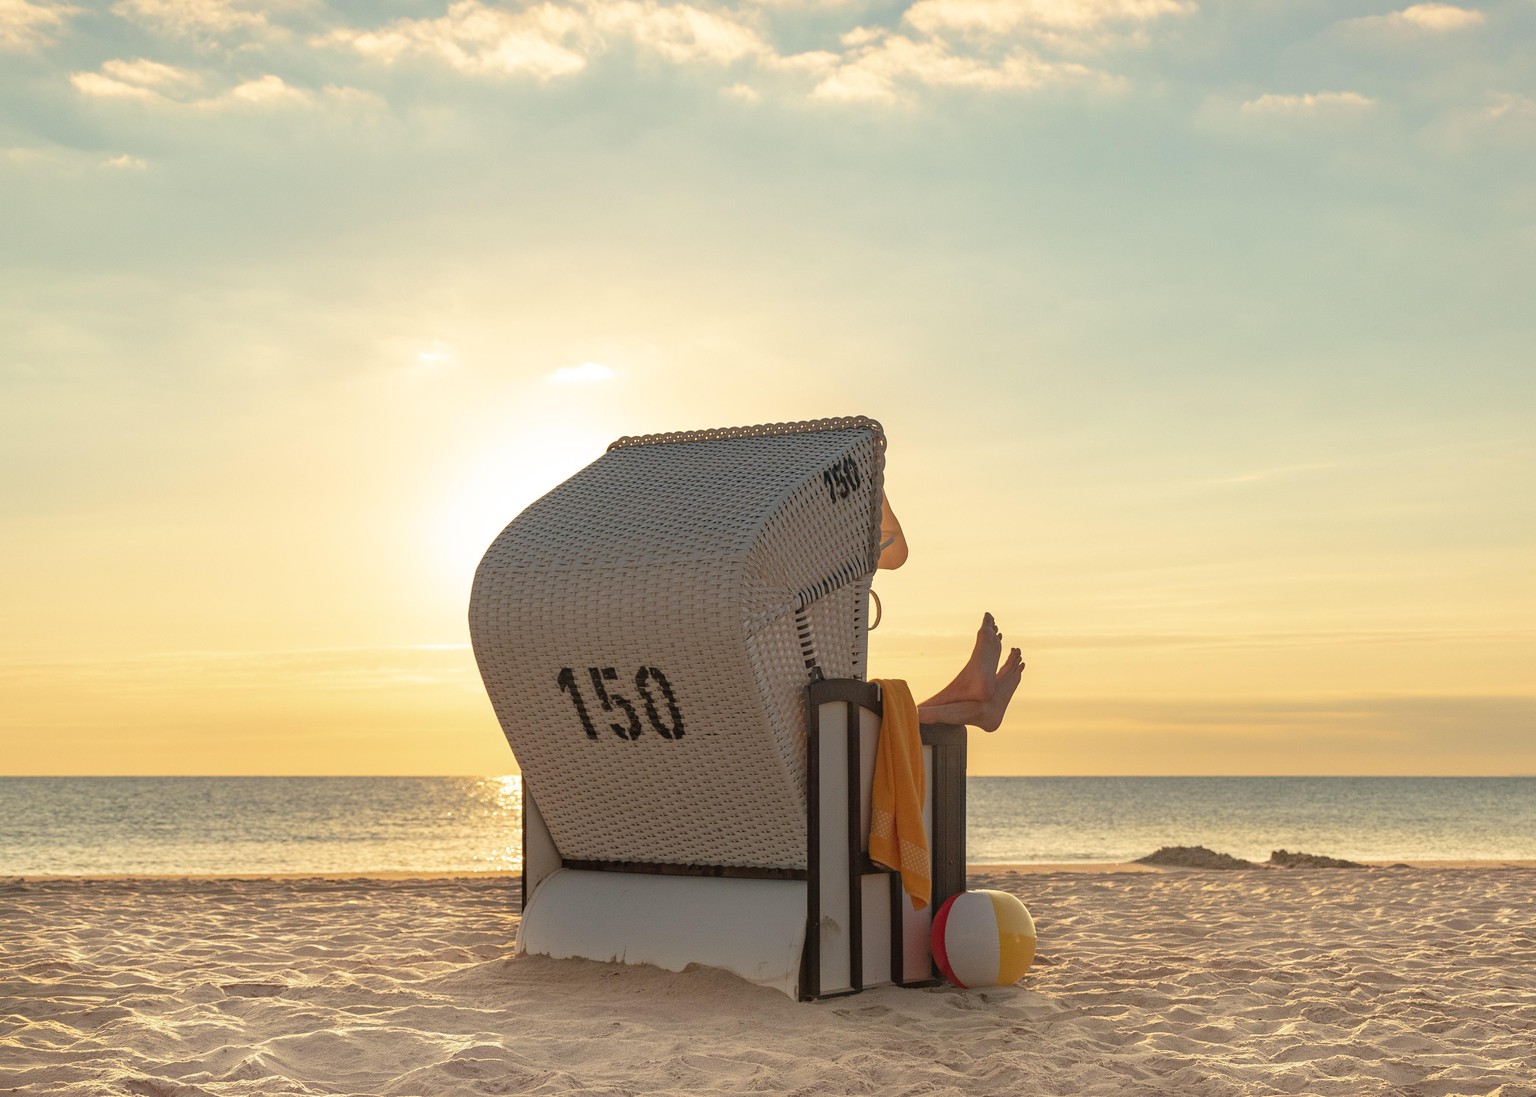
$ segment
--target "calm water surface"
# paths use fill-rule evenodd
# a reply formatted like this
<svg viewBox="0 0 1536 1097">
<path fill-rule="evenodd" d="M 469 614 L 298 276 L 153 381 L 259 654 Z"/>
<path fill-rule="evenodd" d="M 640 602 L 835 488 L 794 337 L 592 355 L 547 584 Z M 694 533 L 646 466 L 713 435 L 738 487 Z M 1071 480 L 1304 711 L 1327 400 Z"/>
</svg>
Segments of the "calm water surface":
<svg viewBox="0 0 1536 1097">
<path fill-rule="evenodd" d="M 517 778 L 250 778 L 0 778 L 0 875 L 514 870 L 520 867 L 521 788 Z M 974 863 L 1118 862 L 1139 857 L 1165 845 L 1202 845 L 1259 861 L 1279 847 L 1365 860 L 1536 859 L 1536 778 L 1067 778 L 973 777 L 968 782 L 968 859 Z"/>
</svg>

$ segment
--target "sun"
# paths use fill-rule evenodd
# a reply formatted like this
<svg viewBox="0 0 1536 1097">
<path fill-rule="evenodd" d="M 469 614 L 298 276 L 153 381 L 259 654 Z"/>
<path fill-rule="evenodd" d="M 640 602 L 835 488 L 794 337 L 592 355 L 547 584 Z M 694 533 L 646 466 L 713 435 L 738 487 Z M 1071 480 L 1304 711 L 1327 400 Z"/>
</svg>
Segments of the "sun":
<svg viewBox="0 0 1536 1097">
<path fill-rule="evenodd" d="M 453 478 L 453 488 L 444 492 L 426 523 L 433 571 L 465 597 L 479 562 L 502 529 L 531 503 L 604 453 L 611 436 L 608 430 L 589 424 L 566 424 L 558 426 L 523 427 L 515 439 L 505 440 L 471 455 Z"/>
</svg>

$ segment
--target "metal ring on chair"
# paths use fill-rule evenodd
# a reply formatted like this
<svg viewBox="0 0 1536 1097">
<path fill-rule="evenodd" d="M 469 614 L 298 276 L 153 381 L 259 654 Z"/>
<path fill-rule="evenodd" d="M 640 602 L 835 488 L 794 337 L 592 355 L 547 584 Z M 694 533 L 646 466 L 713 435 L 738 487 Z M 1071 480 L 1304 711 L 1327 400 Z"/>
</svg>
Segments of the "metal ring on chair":
<svg viewBox="0 0 1536 1097">
<path fill-rule="evenodd" d="M 868 627 L 868 631 L 874 631 L 879 625 L 883 615 L 883 608 L 881 602 L 877 593 L 871 588 L 868 595 L 873 599 L 876 609 L 876 613 L 875 620 Z"/>
</svg>

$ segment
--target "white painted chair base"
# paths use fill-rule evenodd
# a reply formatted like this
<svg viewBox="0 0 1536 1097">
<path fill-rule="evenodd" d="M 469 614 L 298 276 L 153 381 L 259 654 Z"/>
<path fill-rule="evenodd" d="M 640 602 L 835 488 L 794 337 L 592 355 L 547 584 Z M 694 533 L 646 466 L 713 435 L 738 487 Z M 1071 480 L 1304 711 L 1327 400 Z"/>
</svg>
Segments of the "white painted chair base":
<svg viewBox="0 0 1536 1097">
<path fill-rule="evenodd" d="M 532 798 L 524 788 L 524 907 L 518 941 L 518 953 L 653 965 L 678 972 L 693 963 L 716 967 L 800 999 L 832 997 L 880 985 L 929 985 L 935 980 L 928 940 L 932 909 L 965 886 L 964 819 L 965 729 L 924 727 L 924 757 L 928 775 L 924 817 L 932 853 L 933 900 L 927 909 L 915 911 L 895 875 L 867 858 L 869 804 L 880 719 L 878 688 L 862 681 L 839 678 L 810 686 L 808 866 L 805 870 L 754 870 L 735 867 L 563 862 Z"/>
<path fill-rule="evenodd" d="M 518 953 L 656 966 L 676 972 L 696 963 L 729 971 L 750 982 L 797 996 L 806 924 L 806 885 L 803 881 L 669 876 L 637 873 L 559 869 L 542 883 L 525 909 L 518 939 Z"/>
</svg>

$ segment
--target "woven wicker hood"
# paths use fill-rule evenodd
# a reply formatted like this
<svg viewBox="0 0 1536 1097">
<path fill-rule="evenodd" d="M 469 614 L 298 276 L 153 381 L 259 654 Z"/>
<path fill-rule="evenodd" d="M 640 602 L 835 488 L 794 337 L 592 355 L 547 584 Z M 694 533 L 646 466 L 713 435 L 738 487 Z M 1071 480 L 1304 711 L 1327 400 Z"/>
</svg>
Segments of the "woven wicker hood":
<svg viewBox="0 0 1536 1097">
<path fill-rule="evenodd" d="M 619 439 L 603 456 L 527 508 L 495 540 L 477 570 L 468 614 L 476 658 L 502 728 L 564 859 L 795 869 L 805 866 L 805 689 L 813 664 L 830 677 L 864 677 L 867 587 L 879 553 L 884 437 L 878 422 L 858 418 Z"/>
</svg>

